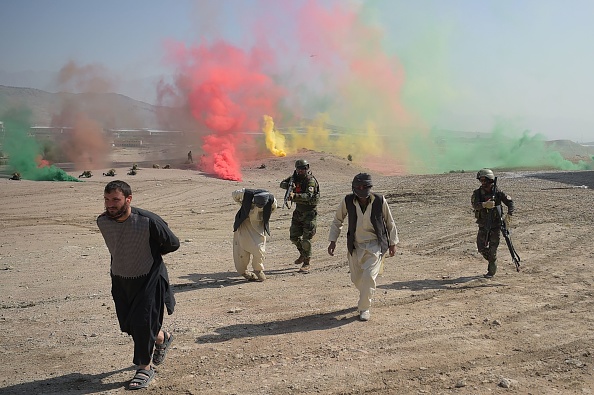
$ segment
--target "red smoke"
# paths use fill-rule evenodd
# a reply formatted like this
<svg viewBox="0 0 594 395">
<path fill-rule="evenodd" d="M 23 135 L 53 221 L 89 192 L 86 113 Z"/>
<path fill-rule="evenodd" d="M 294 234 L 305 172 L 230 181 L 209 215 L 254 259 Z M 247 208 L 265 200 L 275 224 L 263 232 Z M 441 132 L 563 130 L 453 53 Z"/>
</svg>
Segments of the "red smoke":
<svg viewBox="0 0 594 395">
<path fill-rule="evenodd" d="M 201 161 L 202 170 L 224 179 L 241 181 L 241 162 L 246 156 L 252 136 L 244 133 L 259 131 L 262 116 L 266 114 L 273 116 L 277 114 L 276 106 L 285 92 L 262 70 L 273 61 L 266 52 L 254 50 L 248 52 L 223 42 L 210 45 L 203 45 L 193 48 L 187 48 L 182 45 L 172 45 L 169 52 L 171 61 L 178 66 L 179 73 L 175 80 L 174 87 L 162 87 L 161 92 L 173 96 L 174 101 L 185 103 L 190 113 L 197 122 L 208 129 L 206 136 L 202 136 L 204 156 Z M 160 102 L 173 98 L 160 95 Z"/>
<path fill-rule="evenodd" d="M 44 159 L 43 159 L 41 155 L 38 155 L 35 160 L 38 168 L 48 167 L 51 165 L 50 162 Z"/>
</svg>

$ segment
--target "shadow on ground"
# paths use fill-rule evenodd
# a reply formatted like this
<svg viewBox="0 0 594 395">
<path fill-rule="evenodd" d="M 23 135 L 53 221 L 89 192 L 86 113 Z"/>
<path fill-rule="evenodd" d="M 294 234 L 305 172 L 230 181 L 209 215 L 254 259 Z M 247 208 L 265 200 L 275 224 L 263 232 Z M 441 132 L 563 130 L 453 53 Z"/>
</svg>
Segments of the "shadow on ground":
<svg viewBox="0 0 594 395">
<path fill-rule="evenodd" d="M 237 273 L 228 271 L 229 272 L 209 273 L 192 273 L 179 277 L 190 281 L 186 283 L 170 284 L 176 293 L 189 291 L 197 289 L 220 288 L 220 287 L 238 285 L 244 285 L 249 282 Z M 299 266 L 295 266 L 272 270 L 265 270 L 266 276 L 270 279 L 276 276 L 307 275 L 308 274 L 298 273 Z"/>
<path fill-rule="evenodd" d="M 458 289 L 482 287 L 491 287 L 504 286 L 502 284 L 485 279 L 481 276 L 472 276 L 468 277 L 461 277 L 453 279 L 429 279 L 405 281 L 378 286 L 380 289 L 403 290 L 419 291 L 426 290 L 443 290 Z"/>
<path fill-rule="evenodd" d="M 196 339 L 196 343 L 216 343 L 226 341 L 231 339 L 260 336 L 271 336 L 290 333 L 327 330 L 345 325 L 357 320 L 356 310 L 352 308 L 348 308 L 332 312 L 299 317 L 286 320 L 269 322 L 258 324 L 238 324 L 222 327 L 216 329 L 217 335 L 205 335 Z"/>
<path fill-rule="evenodd" d="M 589 170 L 587 171 L 569 171 L 561 172 L 539 173 L 529 174 L 525 176 L 527 177 L 541 179 L 549 181 L 553 181 L 571 185 L 566 188 L 569 189 L 575 187 L 586 187 L 590 189 L 594 189 L 594 171 Z M 546 188 L 549 189 L 565 189 L 562 187 L 558 188 Z"/>
<path fill-rule="evenodd" d="M 121 382 L 103 383 L 102 380 L 114 374 L 133 369 L 127 368 L 93 375 L 89 374 L 73 373 L 65 375 L 8 386 L 0 389 L 0 393 L 5 394 L 43 394 L 78 395 L 106 393 L 104 392 L 117 389 L 126 386 L 127 381 Z"/>
</svg>

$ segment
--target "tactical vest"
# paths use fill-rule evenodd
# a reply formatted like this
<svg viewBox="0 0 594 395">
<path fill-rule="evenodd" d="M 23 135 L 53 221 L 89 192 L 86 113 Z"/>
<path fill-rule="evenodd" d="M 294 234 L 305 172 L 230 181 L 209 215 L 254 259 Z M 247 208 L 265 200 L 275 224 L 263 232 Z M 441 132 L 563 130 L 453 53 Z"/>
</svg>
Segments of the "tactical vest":
<svg viewBox="0 0 594 395">
<path fill-rule="evenodd" d="M 297 206 L 300 206 L 308 208 L 315 208 L 319 202 L 319 198 L 320 194 L 319 184 L 316 178 L 309 171 L 306 176 L 301 179 L 297 178 L 295 173 L 294 183 L 295 181 L 295 188 L 293 192 L 296 194 L 307 193 L 310 185 L 311 180 L 315 180 L 315 184 L 313 197 L 308 203 L 302 202 L 297 202 Z"/>
<path fill-rule="evenodd" d="M 500 193 L 495 193 L 494 200 L 495 208 L 489 210 L 485 208 L 478 210 L 474 210 L 476 222 L 480 225 L 486 225 L 490 220 L 493 225 L 501 225 L 501 198 Z M 492 193 L 487 194 L 482 188 L 479 188 L 474 191 L 474 201 L 481 203 L 487 201 L 493 197 Z"/>
</svg>

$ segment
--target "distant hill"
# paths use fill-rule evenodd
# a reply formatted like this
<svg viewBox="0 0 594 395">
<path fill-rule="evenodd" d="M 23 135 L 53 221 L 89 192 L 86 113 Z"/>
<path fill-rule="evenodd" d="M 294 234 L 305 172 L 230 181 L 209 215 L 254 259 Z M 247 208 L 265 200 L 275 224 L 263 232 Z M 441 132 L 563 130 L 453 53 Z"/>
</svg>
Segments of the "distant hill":
<svg viewBox="0 0 594 395">
<path fill-rule="evenodd" d="M 4 86 L 0 85 L 0 122 L 7 110 L 15 107 L 24 106 L 32 112 L 32 125 L 47 126 L 54 124 L 58 126 L 68 126 L 68 121 L 76 112 L 84 112 L 92 119 L 99 122 L 106 128 L 161 128 L 157 115 L 157 111 L 167 112 L 167 109 L 132 99 L 126 96 L 115 93 L 81 93 L 77 94 L 64 92 L 52 93 L 36 89 Z"/>
</svg>

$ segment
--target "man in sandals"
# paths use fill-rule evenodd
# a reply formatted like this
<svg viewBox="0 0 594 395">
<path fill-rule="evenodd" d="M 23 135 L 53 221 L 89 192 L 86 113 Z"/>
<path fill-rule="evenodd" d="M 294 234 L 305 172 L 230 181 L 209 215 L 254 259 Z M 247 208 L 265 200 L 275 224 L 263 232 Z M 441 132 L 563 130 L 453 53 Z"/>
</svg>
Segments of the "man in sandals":
<svg viewBox="0 0 594 395">
<path fill-rule="evenodd" d="M 121 331 L 132 336 L 134 343 L 133 363 L 139 367 L 127 388 L 133 390 L 147 387 L 154 377 L 154 371 L 151 364 L 158 365 L 162 363 L 174 336 L 161 329 L 166 308 L 168 314 L 173 314 L 175 299 L 169 284 L 168 274 L 162 256 L 178 249 L 180 244 L 178 239 L 169 228 L 166 222 L 154 213 L 131 206 L 132 194 L 131 188 L 126 182 L 117 180 L 108 183 L 104 190 L 105 211 L 97 219 L 97 224 L 102 234 L 111 256 L 112 294 Z"/>
</svg>

